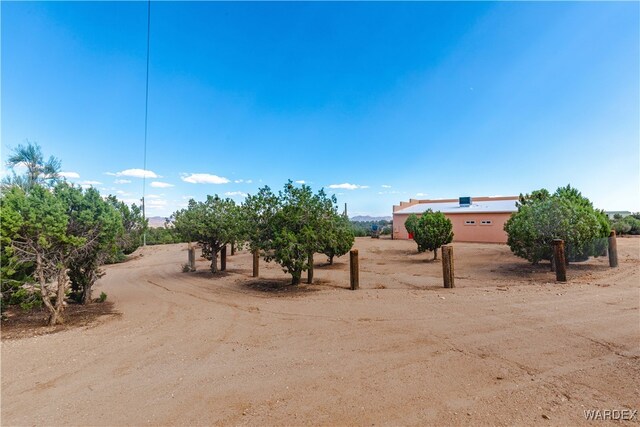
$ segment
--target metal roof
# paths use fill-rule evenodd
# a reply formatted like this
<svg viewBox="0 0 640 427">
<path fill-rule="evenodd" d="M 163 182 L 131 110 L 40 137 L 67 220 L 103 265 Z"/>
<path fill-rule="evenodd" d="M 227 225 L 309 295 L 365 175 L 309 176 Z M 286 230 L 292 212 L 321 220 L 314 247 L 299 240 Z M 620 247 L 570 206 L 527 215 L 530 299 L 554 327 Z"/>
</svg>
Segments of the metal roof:
<svg viewBox="0 0 640 427">
<path fill-rule="evenodd" d="M 435 211 L 439 211 L 446 214 L 467 213 L 494 213 L 517 212 L 516 204 L 517 200 L 492 200 L 490 201 L 475 201 L 469 206 L 461 207 L 458 201 L 448 202 L 435 202 L 419 203 L 396 211 L 395 214 L 400 214 L 423 213 L 428 209 Z"/>
</svg>

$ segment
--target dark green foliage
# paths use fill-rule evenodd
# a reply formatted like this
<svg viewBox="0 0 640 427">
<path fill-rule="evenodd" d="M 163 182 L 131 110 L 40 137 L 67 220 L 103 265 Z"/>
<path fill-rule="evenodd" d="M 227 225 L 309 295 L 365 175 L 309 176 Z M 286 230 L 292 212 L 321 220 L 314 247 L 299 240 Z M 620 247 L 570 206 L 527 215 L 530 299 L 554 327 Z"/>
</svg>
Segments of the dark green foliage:
<svg viewBox="0 0 640 427">
<path fill-rule="evenodd" d="M 443 245 L 451 242 L 453 238 L 452 225 L 451 221 L 441 212 L 433 212 L 430 208 L 419 217 L 414 214 L 410 215 L 405 222 L 405 226 L 409 232 L 413 234 L 413 238 L 418 246 L 418 252 L 433 251 L 435 260 L 437 257 L 437 249 Z M 410 224 L 407 226 L 407 221 Z"/>
<path fill-rule="evenodd" d="M 103 274 L 99 267 L 119 253 L 118 239 L 123 233 L 122 219 L 119 211 L 114 207 L 113 203 L 103 200 L 98 191 L 92 187 L 86 190 L 64 183 L 55 187 L 55 194 L 64 204 L 68 220 L 67 235 L 82 238 L 85 242 L 80 250 L 75 251 L 74 256 L 68 258 L 69 277 L 71 281 L 72 298 L 78 302 L 85 304 L 91 301 L 91 288 L 97 279 Z"/>
<path fill-rule="evenodd" d="M 320 235 L 322 251 L 328 258 L 329 264 L 333 264 L 333 260 L 335 256 L 339 257 L 349 252 L 353 245 L 355 240 L 353 231 L 352 231 L 350 222 L 348 218 L 333 211 L 329 211 L 329 223 L 321 231 Z"/>
<path fill-rule="evenodd" d="M 547 190 L 541 190 L 534 192 L 530 195 L 522 196 L 516 213 L 506 222 L 504 228 L 508 235 L 508 244 L 514 254 L 530 261 L 535 264 L 542 260 L 552 260 L 552 240 L 561 239 L 565 241 L 567 261 L 579 261 L 584 260 L 591 256 L 600 256 L 606 253 L 607 243 L 610 227 L 609 220 L 603 212 L 594 209 L 590 201 L 574 188 L 568 186 L 559 188 L 552 196 Z"/>
<path fill-rule="evenodd" d="M 211 261 L 211 271 L 217 273 L 217 256 L 222 247 L 234 241 L 238 241 L 241 235 L 240 211 L 232 199 L 222 199 L 216 196 L 207 196 L 206 202 L 197 202 L 191 198 L 187 208 L 176 212 L 174 216 L 174 224 L 176 232 L 183 238 L 189 241 L 198 241 L 202 246 L 203 256 Z"/>
<path fill-rule="evenodd" d="M 146 241 L 147 245 L 155 245 L 166 244 L 183 243 L 189 241 L 178 233 L 176 229 L 172 225 L 168 227 L 155 227 L 157 228 L 150 227 L 147 231 Z"/>
<path fill-rule="evenodd" d="M 110 204 L 120 213 L 122 225 L 122 232 L 118 237 L 118 246 L 122 254 L 129 254 L 133 252 L 142 245 L 143 235 L 148 228 L 148 220 L 143 217 L 142 209 L 141 205 L 132 204 L 130 206 L 119 200 L 114 195 L 109 195 L 106 200 Z M 124 258 L 118 254 L 110 261 L 115 262 Z"/>
<path fill-rule="evenodd" d="M 348 252 L 354 242 L 346 219 L 339 219 L 335 196 L 328 197 L 322 189 L 315 195 L 309 186 L 296 187 L 290 180 L 276 196 L 268 187 L 261 188 L 257 195 L 247 197 L 242 209 L 243 237 L 247 242 L 251 250 L 259 250 L 267 262 L 276 261 L 282 266 L 284 272 L 291 274 L 293 286 L 299 284 L 302 273 L 313 267 L 310 263 L 314 253 L 325 253 L 331 258 Z"/>
</svg>

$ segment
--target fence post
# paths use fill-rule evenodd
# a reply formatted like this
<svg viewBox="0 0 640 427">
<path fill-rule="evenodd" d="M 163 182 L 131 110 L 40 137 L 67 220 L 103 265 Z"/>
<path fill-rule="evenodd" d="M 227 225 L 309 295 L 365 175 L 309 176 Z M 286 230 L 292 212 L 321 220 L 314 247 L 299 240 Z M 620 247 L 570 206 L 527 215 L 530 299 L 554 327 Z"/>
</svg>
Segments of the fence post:
<svg viewBox="0 0 640 427">
<path fill-rule="evenodd" d="M 355 290 L 359 289 L 359 271 L 358 252 L 357 248 L 350 251 L 350 289 Z"/>
<path fill-rule="evenodd" d="M 442 257 L 443 276 L 444 288 L 455 288 L 454 277 L 454 269 L 453 250 L 453 246 L 446 245 L 441 247 Z"/>
<path fill-rule="evenodd" d="M 259 275 L 259 252 L 256 248 L 253 252 L 253 277 L 258 277 Z"/>
<path fill-rule="evenodd" d="M 611 268 L 618 267 L 617 243 L 615 230 L 612 230 L 608 239 L 608 247 L 609 263 Z"/>
<path fill-rule="evenodd" d="M 189 270 L 193 272 L 194 271 L 196 271 L 195 264 L 195 247 L 190 246 L 188 249 L 188 262 Z"/>
<path fill-rule="evenodd" d="M 553 258 L 555 263 L 556 281 L 565 282 L 567 281 L 566 274 L 566 265 L 565 248 L 565 244 L 564 240 L 560 239 L 554 239 L 553 242 L 554 247 L 554 251 Z"/>
<path fill-rule="evenodd" d="M 225 271 L 226 269 L 227 248 L 226 244 L 221 248 L 221 271 Z"/>
</svg>

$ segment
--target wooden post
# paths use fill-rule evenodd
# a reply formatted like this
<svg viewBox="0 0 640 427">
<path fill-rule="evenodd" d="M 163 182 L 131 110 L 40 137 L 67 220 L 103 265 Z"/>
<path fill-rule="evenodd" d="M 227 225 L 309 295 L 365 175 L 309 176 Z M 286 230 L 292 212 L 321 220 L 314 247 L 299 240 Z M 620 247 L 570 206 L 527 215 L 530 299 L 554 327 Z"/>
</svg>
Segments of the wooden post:
<svg viewBox="0 0 640 427">
<path fill-rule="evenodd" d="M 228 246 L 224 245 L 221 250 L 221 266 L 220 270 L 225 272 L 226 268 L 227 248 L 227 247 Z"/>
<path fill-rule="evenodd" d="M 453 246 L 446 245 L 441 247 L 442 255 L 443 279 L 444 284 L 444 288 L 455 288 L 454 277 L 454 269 L 453 250 Z"/>
<path fill-rule="evenodd" d="M 194 271 L 196 271 L 195 264 L 195 247 L 189 247 L 188 250 L 188 262 L 189 270 L 193 272 Z"/>
<path fill-rule="evenodd" d="M 231 252 L 230 254 L 231 256 L 235 255 L 235 243 L 233 240 L 231 243 Z"/>
<path fill-rule="evenodd" d="M 257 249 L 253 251 L 253 277 L 258 277 L 259 275 L 259 252 Z"/>
<path fill-rule="evenodd" d="M 359 271 L 358 252 L 357 248 L 350 251 L 350 289 L 355 290 L 359 289 Z"/>
<path fill-rule="evenodd" d="M 616 234 L 615 230 L 612 230 L 608 239 L 608 247 L 609 263 L 611 268 L 618 267 L 617 244 L 616 238 Z"/>
<path fill-rule="evenodd" d="M 565 246 L 565 242 L 561 239 L 554 239 L 553 242 L 554 248 L 554 252 L 553 257 L 555 266 L 556 276 L 556 281 L 565 282 L 567 281 L 566 274 L 566 267 Z"/>
<path fill-rule="evenodd" d="M 313 260 L 313 254 L 308 255 L 308 261 L 309 267 L 307 271 L 307 284 L 312 284 L 313 282 L 314 269 Z"/>
</svg>

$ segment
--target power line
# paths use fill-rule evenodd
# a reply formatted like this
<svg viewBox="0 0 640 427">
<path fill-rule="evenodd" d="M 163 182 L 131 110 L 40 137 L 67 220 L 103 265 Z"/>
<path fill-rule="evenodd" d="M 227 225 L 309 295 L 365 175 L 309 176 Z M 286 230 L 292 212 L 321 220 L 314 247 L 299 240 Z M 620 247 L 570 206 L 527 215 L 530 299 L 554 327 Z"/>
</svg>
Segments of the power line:
<svg viewBox="0 0 640 427">
<path fill-rule="evenodd" d="M 147 162 L 147 156 L 148 112 L 149 77 L 149 62 L 150 40 L 150 14 L 151 0 L 148 0 L 147 33 L 146 69 L 146 82 L 145 105 L 144 139 L 144 149 L 143 172 L 142 206 L 143 220 L 146 220 L 145 201 L 146 180 Z M 146 229 L 143 230 L 143 246 L 146 246 Z"/>
</svg>

